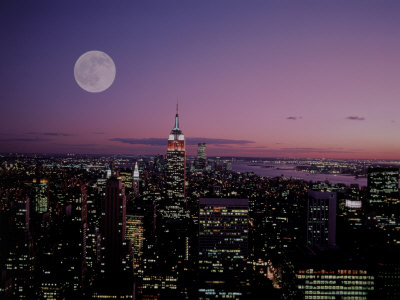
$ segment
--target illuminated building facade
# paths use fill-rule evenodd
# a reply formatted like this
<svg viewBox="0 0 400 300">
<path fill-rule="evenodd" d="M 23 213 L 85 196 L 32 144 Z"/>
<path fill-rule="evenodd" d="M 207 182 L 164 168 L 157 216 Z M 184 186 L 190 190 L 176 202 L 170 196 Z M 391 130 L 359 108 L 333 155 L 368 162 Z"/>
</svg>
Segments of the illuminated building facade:
<svg viewBox="0 0 400 300">
<path fill-rule="evenodd" d="M 388 203 L 390 201 L 398 201 L 399 197 L 399 190 L 398 186 L 399 176 L 399 168 L 384 168 L 368 168 L 368 179 L 367 183 L 368 193 L 368 202 L 370 206 L 377 208 L 383 207 L 384 203 Z"/>
<path fill-rule="evenodd" d="M 14 237 L 19 242 L 12 248 L 9 251 L 5 266 L 7 271 L 12 277 L 12 294 L 15 299 L 29 299 L 34 287 L 33 283 L 34 263 L 34 257 L 32 249 L 32 239 L 29 230 L 29 221 L 30 201 L 29 197 L 25 196 L 21 193 L 17 192 L 15 199 L 15 212 L 13 225 L 15 226 L 15 230 L 13 233 Z"/>
<path fill-rule="evenodd" d="M 340 268 L 318 267 L 303 268 L 296 270 L 297 287 L 301 293 L 304 299 L 369 299 L 374 289 L 375 282 L 374 277 L 364 268 L 351 268 L 347 265 Z"/>
<path fill-rule="evenodd" d="M 186 169 L 185 171 L 186 161 L 185 140 L 182 132 L 179 127 L 179 123 L 178 106 L 177 108 L 174 127 L 171 132 L 168 139 L 168 145 L 166 159 L 167 159 L 166 176 L 167 202 L 165 206 L 165 212 L 166 216 L 174 218 L 179 218 L 186 215 L 185 188 Z"/>
<path fill-rule="evenodd" d="M 131 241 L 133 251 L 134 263 L 137 269 L 139 262 L 140 258 L 142 255 L 143 251 L 144 233 L 144 229 L 143 224 L 144 218 L 143 216 L 127 214 L 126 219 L 126 238 Z"/>
<path fill-rule="evenodd" d="M 246 293 L 246 285 L 248 278 L 246 275 L 247 269 L 246 264 L 248 256 L 248 199 L 201 198 L 199 204 L 199 269 L 200 279 L 198 292 L 199 294 L 199 299 L 211 299 L 216 298 L 239 299 L 244 297 Z"/>
<path fill-rule="evenodd" d="M 346 200 L 344 215 L 348 223 L 351 228 L 356 229 L 361 228 L 363 220 L 362 215 L 362 206 L 361 201 L 351 200 Z"/>
<path fill-rule="evenodd" d="M 137 161 L 136 161 L 133 173 L 133 181 L 132 185 L 133 189 L 133 192 L 135 196 L 139 196 L 139 177 L 140 175 Z"/>
<path fill-rule="evenodd" d="M 197 162 L 196 160 L 197 165 L 197 169 L 202 169 L 206 167 L 207 163 L 206 147 L 206 143 L 198 143 L 198 147 Z"/>
<path fill-rule="evenodd" d="M 327 246 L 336 246 L 336 215 L 337 197 L 336 192 L 325 192 L 309 190 L 308 192 L 307 211 L 307 245 L 311 247 L 318 246 L 322 247 Z"/>
<path fill-rule="evenodd" d="M 87 230 L 87 194 L 85 185 L 77 184 L 69 188 L 68 196 L 67 217 L 69 230 L 65 234 L 64 238 L 66 242 L 65 249 L 69 254 L 69 259 L 64 262 L 64 264 L 67 268 L 67 273 L 69 278 L 68 282 L 70 286 L 69 290 L 77 291 L 82 287 L 84 279 L 86 276 L 86 260 L 87 252 L 86 254 Z"/>
<path fill-rule="evenodd" d="M 35 211 L 38 213 L 42 213 L 47 212 L 49 207 L 48 198 L 48 181 L 45 179 L 34 179 L 33 181 L 34 195 Z"/>
<path fill-rule="evenodd" d="M 65 295 L 67 288 L 65 283 L 59 282 L 50 282 L 46 281 L 41 283 L 41 294 L 42 299 L 47 299 L 51 300 L 56 299 L 65 299 Z"/>
<path fill-rule="evenodd" d="M 16 228 L 19 232 L 24 233 L 30 232 L 29 231 L 30 209 L 30 198 L 26 196 L 21 196 L 16 199 L 16 211 L 14 220 L 15 222 Z"/>
<path fill-rule="evenodd" d="M 88 186 L 87 189 L 87 222 L 86 245 L 86 262 L 88 270 L 93 274 L 95 268 L 100 260 L 100 253 L 101 237 L 100 233 L 101 215 L 100 208 L 98 205 L 99 202 L 100 204 L 101 194 L 96 188 L 92 186 Z"/>
<path fill-rule="evenodd" d="M 120 170 L 119 173 L 121 179 L 124 186 L 126 190 L 130 190 L 132 189 L 133 179 L 133 175 L 131 169 L 123 169 L 125 170 Z"/>
</svg>

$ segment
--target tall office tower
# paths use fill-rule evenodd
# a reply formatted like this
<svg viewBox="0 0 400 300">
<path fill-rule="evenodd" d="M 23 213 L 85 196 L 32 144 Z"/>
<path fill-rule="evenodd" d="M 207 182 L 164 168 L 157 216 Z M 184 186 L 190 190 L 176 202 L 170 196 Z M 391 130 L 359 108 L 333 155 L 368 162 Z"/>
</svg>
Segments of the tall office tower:
<svg viewBox="0 0 400 300">
<path fill-rule="evenodd" d="M 165 209 L 166 216 L 172 218 L 178 218 L 184 216 L 186 211 L 185 194 L 185 183 L 186 169 L 185 171 L 186 161 L 185 140 L 182 132 L 179 127 L 178 104 L 175 119 L 175 124 L 168 138 L 168 145 L 166 159 L 167 159 L 166 176 L 167 193 L 168 197 Z"/>
<path fill-rule="evenodd" d="M 120 178 L 113 176 L 107 181 L 106 187 L 105 198 L 102 204 L 102 221 L 101 232 L 103 241 L 102 248 L 102 258 L 100 270 L 102 277 L 97 283 L 92 298 L 101 298 L 132 299 L 133 293 L 133 275 L 132 260 L 129 261 L 130 252 L 129 245 L 130 243 L 125 240 L 126 226 L 126 199 L 124 187 Z"/>
<path fill-rule="evenodd" d="M 132 185 L 134 194 L 135 196 L 139 196 L 139 172 L 138 165 L 137 161 L 136 161 L 133 173 L 133 181 Z"/>
<path fill-rule="evenodd" d="M 102 224 L 102 236 L 104 240 L 104 272 L 113 273 L 119 271 L 122 258 L 122 244 L 125 239 L 126 225 L 126 200 L 125 191 L 120 178 L 112 177 L 107 181 L 105 199 L 103 203 L 102 210 L 103 221 Z"/>
<path fill-rule="evenodd" d="M 133 250 L 134 261 L 135 269 L 139 268 L 140 259 L 143 253 L 144 231 L 144 217 L 139 215 L 135 215 L 127 214 L 126 219 L 126 238 L 130 240 Z"/>
<path fill-rule="evenodd" d="M 131 169 L 121 169 L 119 172 L 119 174 L 121 178 L 123 184 L 126 192 L 130 191 L 132 189 L 133 179 L 133 174 Z"/>
<path fill-rule="evenodd" d="M 17 230 L 22 233 L 27 233 L 29 230 L 30 207 L 30 198 L 26 196 L 21 196 L 16 199 L 16 204 L 15 202 L 16 208 L 15 217 L 14 219 L 16 227 Z"/>
<path fill-rule="evenodd" d="M 35 178 L 32 185 L 34 190 L 34 208 L 37 213 L 43 213 L 48 211 L 48 205 L 49 207 L 48 198 L 48 181 L 45 179 L 37 179 Z"/>
<path fill-rule="evenodd" d="M 29 299 L 34 287 L 33 281 L 34 265 L 33 245 L 29 229 L 29 205 L 30 201 L 29 197 L 22 195 L 22 193 L 17 193 L 14 205 L 14 223 L 12 228 L 8 228 L 8 230 L 12 230 L 12 237 L 15 241 L 15 245 L 9 251 L 5 265 L 11 276 L 13 281 L 13 285 L 12 293 L 14 298 L 19 299 Z"/>
<path fill-rule="evenodd" d="M 385 203 L 392 201 L 398 201 L 399 197 L 399 190 L 398 186 L 399 178 L 399 168 L 369 168 L 368 171 L 367 190 L 368 188 L 368 202 L 370 206 L 374 207 L 379 208 L 383 207 Z"/>
<path fill-rule="evenodd" d="M 307 211 L 307 245 L 311 247 L 317 246 L 321 247 L 328 246 L 336 246 L 336 211 L 337 199 L 336 192 L 325 192 L 309 190 L 308 192 Z"/>
<path fill-rule="evenodd" d="M 88 272 L 88 282 L 90 283 L 94 278 L 95 270 L 98 266 L 100 259 L 100 253 L 101 239 L 100 230 L 101 222 L 100 201 L 102 193 L 99 192 L 95 186 L 87 186 L 87 222 L 86 245 L 86 261 Z"/>
<path fill-rule="evenodd" d="M 201 198 L 199 202 L 199 271 L 200 278 L 199 287 L 199 299 L 225 298 L 236 299 L 245 298 L 247 293 L 246 285 L 248 282 L 247 269 L 246 265 L 248 256 L 248 216 L 249 210 L 248 203 L 248 199 Z"/>
<path fill-rule="evenodd" d="M 206 147 L 206 143 L 198 143 L 198 147 L 197 164 L 197 169 L 201 169 L 205 168 L 205 167 L 207 163 Z"/>
<path fill-rule="evenodd" d="M 360 199 L 360 192 L 358 184 L 351 184 L 345 195 L 345 201 L 340 203 L 339 207 L 341 211 L 341 217 L 343 217 L 347 223 L 353 230 L 357 230 L 362 228 L 363 221 L 362 202 Z"/>
<path fill-rule="evenodd" d="M 85 286 L 86 276 L 86 264 L 87 220 L 87 193 L 85 185 L 78 183 L 76 183 L 68 188 L 68 195 L 67 200 L 69 204 L 67 207 L 67 222 L 68 230 L 65 230 L 63 238 L 66 242 L 63 248 L 65 251 L 65 257 L 69 257 L 62 263 L 66 268 L 68 279 L 69 291 L 73 291 L 76 293 L 81 293 L 82 286 Z"/>
</svg>

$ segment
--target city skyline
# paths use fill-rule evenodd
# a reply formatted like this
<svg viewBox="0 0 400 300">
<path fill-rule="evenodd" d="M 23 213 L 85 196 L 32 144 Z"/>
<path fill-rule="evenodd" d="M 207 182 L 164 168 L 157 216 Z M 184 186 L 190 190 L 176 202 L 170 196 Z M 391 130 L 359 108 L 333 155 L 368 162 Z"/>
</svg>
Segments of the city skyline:
<svg viewBox="0 0 400 300">
<path fill-rule="evenodd" d="M 177 99 L 180 107 L 181 127 L 185 134 L 188 155 L 195 155 L 198 143 L 206 142 L 208 156 L 303 157 L 400 159 L 399 120 L 397 112 L 400 107 L 399 86 L 400 21 L 397 16 L 400 4 L 393 1 L 339 1 L 319 3 L 311 1 L 293 2 L 289 1 L 249 2 L 227 1 L 192 3 L 177 1 L 162 3 L 121 2 L 118 6 L 108 2 L 86 2 L 82 4 L 45 2 L 23 4 L 15 1 L 0 4 L 0 31 L 5 40 L 3 52 L 5 63 L 0 73 L 2 107 L 3 115 L 0 121 L 0 152 L 22 152 L 154 154 L 164 154 Z M 112 86 L 102 93 L 92 94 L 81 89 L 74 80 L 73 71 L 75 61 L 84 53 L 91 50 L 105 51 L 116 63 L 116 77 Z"/>
</svg>

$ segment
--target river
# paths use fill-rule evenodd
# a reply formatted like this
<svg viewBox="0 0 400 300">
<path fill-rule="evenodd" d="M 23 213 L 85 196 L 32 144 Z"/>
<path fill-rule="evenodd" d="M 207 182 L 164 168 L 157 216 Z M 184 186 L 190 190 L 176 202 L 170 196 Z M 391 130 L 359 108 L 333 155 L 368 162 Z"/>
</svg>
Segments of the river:
<svg viewBox="0 0 400 300">
<path fill-rule="evenodd" d="M 291 177 L 296 179 L 300 179 L 308 181 L 323 181 L 327 180 L 331 183 L 336 184 L 340 183 L 345 184 L 348 186 L 351 184 L 357 184 L 361 187 L 362 186 L 367 186 L 367 178 L 363 177 L 357 178 L 351 175 L 335 174 L 314 174 L 306 172 L 299 171 L 295 169 L 297 165 L 285 164 L 254 164 L 250 162 L 237 161 L 232 164 L 232 170 L 243 173 L 244 172 L 254 172 L 256 175 L 266 177 L 279 177 L 281 176 L 289 178 Z"/>
</svg>

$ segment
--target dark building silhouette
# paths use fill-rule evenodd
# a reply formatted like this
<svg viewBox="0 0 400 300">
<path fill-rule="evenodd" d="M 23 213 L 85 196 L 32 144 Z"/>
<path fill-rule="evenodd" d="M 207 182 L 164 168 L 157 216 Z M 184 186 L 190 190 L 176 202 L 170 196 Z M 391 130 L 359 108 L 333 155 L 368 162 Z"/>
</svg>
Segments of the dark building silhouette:
<svg viewBox="0 0 400 300">
<path fill-rule="evenodd" d="M 113 297 L 117 299 L 132 299 L 133 295 L 133 269 L 132 250 L 130 241 L 125 240 L 126 226 L 126 199 L 124 187 L 120 178 L 113 176 L 107 181 L 105 192 L 105 198 L 102 204 L 102 225 L 101 229 L 102 239 L 102 255 L 100 272 L 102 276 L 97 283 L 93 294 L 93 298 L 102 298 Z"/>
<path fill-rule="evenodd" d="M 67 213 L 67 222 L 66 224 L 68 229 L 65 233 L 64 239 L 66 242 L 64 248 L 68 258 L 63 263 L 66 268 L 68 283 L 67 289 L 75 293 L 79 292 L 82 286 L 86 286 L 86 258 L 87 208 L 87 193 L 85 185 L 78 183 L 69 188 L 68 199 L 69 205 L 66 206 Z"/>
<path fill-rule="evenodd" d="M 103 203 L 102 211 L 103 221 L 102 233 L 104 249 L 103 255 L 104 259 L 104 272 L 110 273 L 119 272 L 123 255 L 122 248 L 122 244 L 125 239 L 126 225 L 126 198 L 124 188 L 121 180 L 115 177 L 111 177 L 108 181 L 106 187 L 105 199 Z"/>
<path fill-rule="evenodd" d="M 311 247 L 317 246 L 321 247 L 332 246 L 336 246 L 336 215 L 337 197 L 336 192 L 325 192 L 309 190 L 308 192 L 307 209 L 307 245 Z"/>
<path fill-rule="evenodd" d="M 390 299 L 394 300 L 400 299 L 400 259 L 398 249 L 394 248 L 389 249 L 385 249 L 384 254 L 378 257 L 376 268 L 376 294 L 382 299 Z"/>
<path fill-rule="evenodd" d="M 9 253 L 6 264 L 6 269 L 13 279 L 12 283 L 12 294 L 14 298 L 23 299 L 28 299 L 33 292 L 34 257 L 32 252 L 32 240 L 29 228 L 30 216 L 30 198 L 22 194 L 21 191 L 17 191 L 13 206 L 14 219 L 12 231 L 12 235 L 16 242 L 14 247 L 9 251 Z"/>
</svg>

